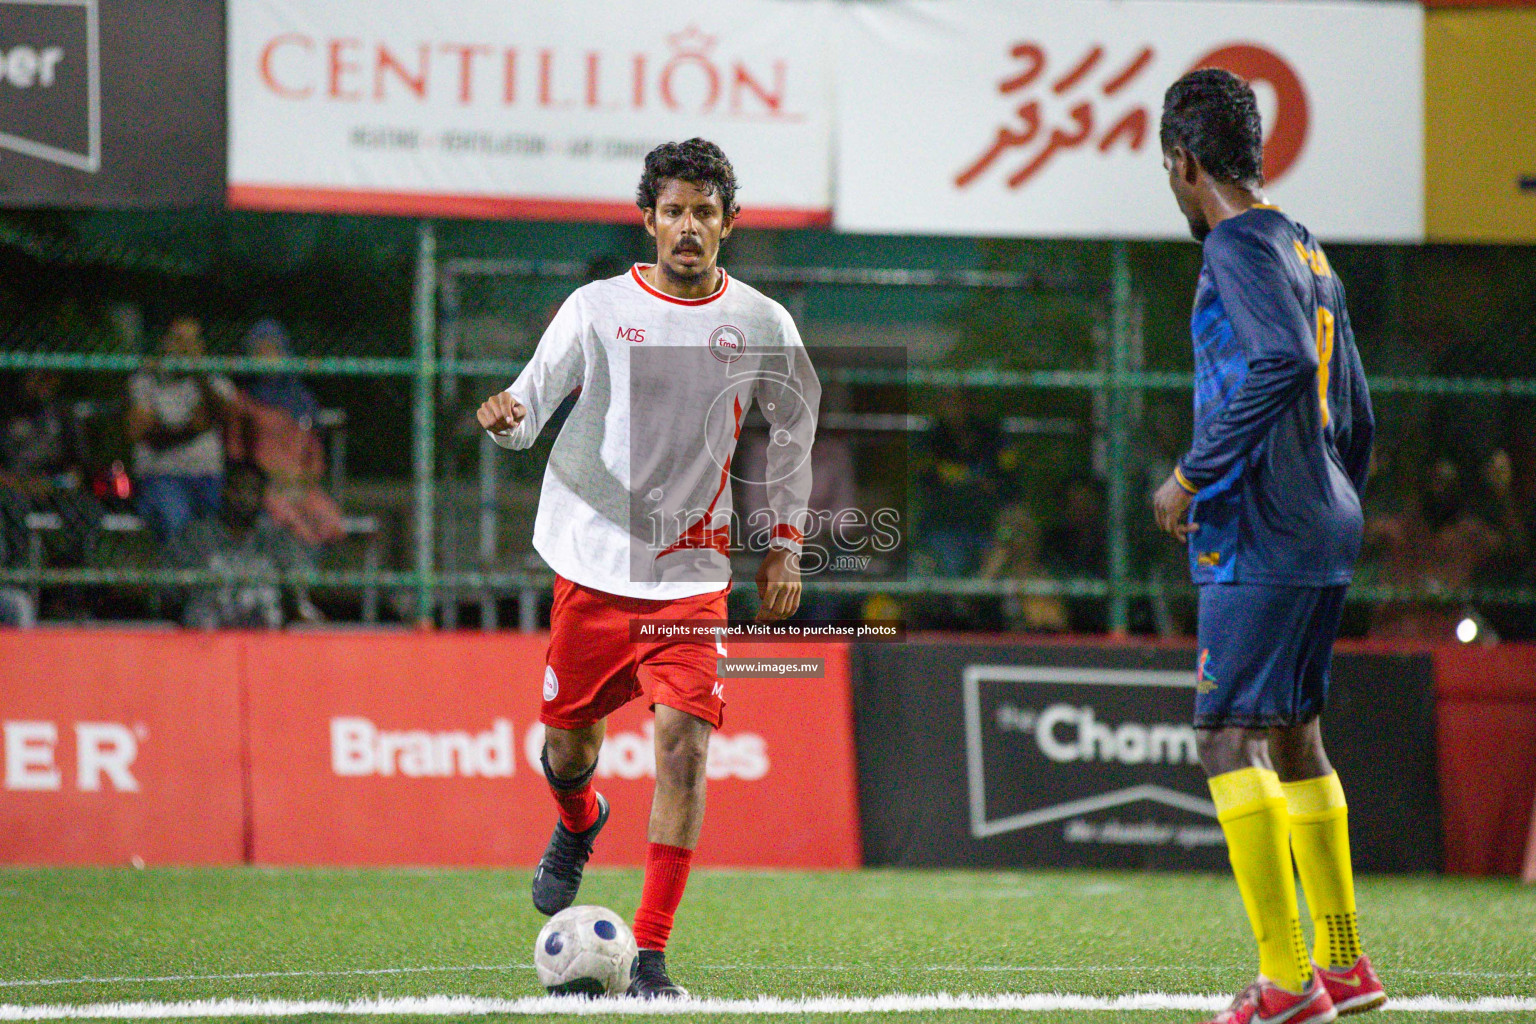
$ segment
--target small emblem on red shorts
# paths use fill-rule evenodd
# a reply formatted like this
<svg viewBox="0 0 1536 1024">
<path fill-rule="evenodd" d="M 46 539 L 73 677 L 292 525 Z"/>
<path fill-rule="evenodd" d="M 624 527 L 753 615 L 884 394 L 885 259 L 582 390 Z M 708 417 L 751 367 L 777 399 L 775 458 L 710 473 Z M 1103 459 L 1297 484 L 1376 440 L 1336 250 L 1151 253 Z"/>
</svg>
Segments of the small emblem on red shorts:
<svg viewBox="0 0 1536 1024">
<path fill-rule="evenodd" d="M 543 684 L 543 700 L 548 701 L 553 699 L 558 695 L 559 685 L 558 680 L 552 666 L 546 665 Z"/>
</svg>

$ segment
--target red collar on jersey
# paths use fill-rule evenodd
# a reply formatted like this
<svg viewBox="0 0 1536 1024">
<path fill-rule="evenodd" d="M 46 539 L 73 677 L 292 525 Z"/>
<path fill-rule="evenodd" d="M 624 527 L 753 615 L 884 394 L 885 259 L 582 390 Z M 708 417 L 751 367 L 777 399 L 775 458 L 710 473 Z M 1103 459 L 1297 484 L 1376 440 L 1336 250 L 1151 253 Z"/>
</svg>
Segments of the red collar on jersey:
<svg viewBox="0 0 1536 1024">
<path fill-rule="evenodd" d="M 687 306 L 701 306 L 715 301 L 725 293 L 730 279 L 724 268 L 720 268 L 721 282 L 718 288 L 708 296 L 695 299 L 685 299 L 672 296 L 657 289 L 648 283 L 642 274 L 642 270 L 650 268 L 653 264 L 634 264 L 631 270 L 631 275 L 635 282 L 647 293 L 659 299 L 676 304 Z"/>
</svg>

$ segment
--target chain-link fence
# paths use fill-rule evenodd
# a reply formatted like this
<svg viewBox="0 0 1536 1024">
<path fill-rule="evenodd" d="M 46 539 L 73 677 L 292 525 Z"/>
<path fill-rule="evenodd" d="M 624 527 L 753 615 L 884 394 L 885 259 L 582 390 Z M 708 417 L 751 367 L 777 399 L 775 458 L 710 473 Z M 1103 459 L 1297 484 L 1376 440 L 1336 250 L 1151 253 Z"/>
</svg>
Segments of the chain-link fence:
<svg viewBox="0 0 1536 1024">
<path fill-rule="evenodd" d="M 62 373 L 56 396 L 80 432 L 78 466 L 24 483 L 9 465 L 4 582 L 52 619 L 183 619 L 198 595 L 243 580 L 286 586 L 286 618 L 537 627 L 551 578 L 528 544 L 551 429 L 531 453 L 500 452 L 472 424 L 474 406 L 510 381 L 569 291 L 646 257 L 647 237 L 627 226 L 466 224 L 204 212 L 173 215 L 44 215 L 0 221 L 7 420 L 37 419 L 36 377 Z M 1152 529 L 1145 500 L 1186 445 L 1190 428 L 1188 306 L 1200 257 L 1194 245 L 858 238 L 816 232 L 742 232 L 725 256 L 735 275 L 783 302 L 816 352 L 825 390 L 821 430 L 850 484 L 841 500 L 902 507 L 911 555 L 900 572 L 808 581 L 808 605 L 837 616 L 899 613 L 916 625 L 960 628 L 1185 633 L 1193 623 L 1183 552 Z M 1335 247 L 1329 255 L 1351 290 L 1351 312 L 1382 421 L 1368 507 L 1367 545 L 1346 630 L 1438 638 L 1469 623 L 1483 636 L 1528 637 L 1533 631 L 1531 511 L 1536 505 L 1536 361 L 1531 343 L 1536 275 L 1523 249 Z M 179 562 L 145 518 L 128 401 L 134 375 L 171 379 L 226 374 L 243 393 L 279 394 L 293 382 L 307 390 L 308 483 L 336 508 L 324 542 L 273 566 Z M 201 322 L 205 354 L 158 354 L 171 324 L 189 314 Z M 252 339 L 265 320 L 280 323 L 287 346 L 275 354 Z M 741 612 L 753 601 L 748 585 L 732 597 Z"/>
</svg>

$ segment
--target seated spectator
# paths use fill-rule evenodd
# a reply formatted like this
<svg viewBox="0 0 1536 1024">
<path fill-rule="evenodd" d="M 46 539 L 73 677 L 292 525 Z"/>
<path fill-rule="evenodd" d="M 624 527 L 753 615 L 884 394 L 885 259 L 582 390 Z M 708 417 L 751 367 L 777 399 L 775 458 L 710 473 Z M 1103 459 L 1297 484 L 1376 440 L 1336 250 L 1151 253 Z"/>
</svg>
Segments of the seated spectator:
<svg viewBox="0 0 1536 1024">
<path fill-rule="evenodd" d="M 129 380 L 128 438 L 133 442 L 137 510 L 161 541 L 173 541 L 193 518 L 211 515 L 219 510 L 224 470 L 224 450 L 219 428 L 237 393 L 227 377 L 199 372 L 167 372 L 151 364 Z M 194 316 L 175 317 L 159 342 L 160 355 L 194 357 L 204 354 L 201 324 Z"/>
<path fill-rule="evenodd" d="M 1039 559 L 1040 531 L 1032 511 L 1021 502 L 1009 506 L 1000 514 L 992 545 L 982 562 L 979 574 L 982 579 L 1007 580 L 1040 580 L 1046 576 Z M 1011 630 L 1033 632 L 1066 630 L 1069 624 L 1066 606 L 1059 597 L 1010 593 L 1005 597 L 1002 606 L 1005 620 Z"/>
<path fill-rule="evenodd" d="M 264 503 L 271 518 L 311 549 L 342 538 L 342 515 L 335 501 L 322 488 L 325 470 L 324 446 L 313 425 L 320 404 L 296 375 L 277 373 L 251 375 L 238 379 L 239 400 L 233 409 L 226 439 L 229 459 L 254 461 L 266 474 L 269 481 Z M 278 321 L 268 318 L 253 326 L 243 341 L 247 353 L 251 358 L 273 360 L 291 355 L 288 336 Z"/>
<path fill-rule="evenodd" d="M 1458 590 L 1470 586 L 1479 569 L 1511 546 L 1511 540 L 1467 507 L 1457 467 L 1448 457 L 1436 461 L 1415 500 L 1400 514 L 1368 518 L 1365 527 L 1365 545 L 1380 556 L 1381 583 L 1429 593 Z M 1388 600 L 1374 608 L 1369 636 L 1446 642 L 1454 639 L 1456 625 L 1465 615 L 1465 608 L 1439 603 Z"/>
<path fill-rule="evenodd" d="M 1050 575 L 1061 580 L 1104 579 L 1107 575 L 1106 520 L 1104 499 L 1101 488 L 1090 476 L 1073 476 L 1064 485 L 1058 521 L 1041 530 L 1040 553 L 1041 561 Z M 1104 600 L 1095 598 L 1071 598 L 1066 602 L 1071 628 L 1075 632 L 1105 632 L 1108 626 Z"/>
<path fill-rule="evenodd" d="M 922 510 L 922 542 L 936 563 L 937 574 L 945 578 L 964 577 L 974 572 L 994 533 L 994 512 L 1007 497 L 1011 453 L 1004 447 L 1000 422 L 972 410 L 965 393 L 953 392 L 940 397 L 937 418 L 917 467 L 917 488 Z"/>
<path fill-rule="evenodd" d="M 103 510 L 86 485 L 88 476 L 84 441 L 72 411 L 59 397 L 61 378 L 55 371 L 31 370 L 24 375 L 11 412 L 0 426 L 0 564 L 16 564 L 25 558 L 28 543 L 27 514 L 48 512 L 58 516 L 61 527 L 44 534 L 50 558 L 55 564 L 80 564 L 86 561 L 99 532 Z"/>
<path fill-rule="evenodd" d="M 214 584 L 195 587 L 184 608 L 183 623 L 191 628 L 210 629 L 225 627 L 256 628 L 280 628 L 285 620 L 279 573 L 303 567 L 305 558 L 291 535 L 276 525 L 261 507 L 268 480 L 259 467 L 246 461 L 229 464 L 220 510 L 214 515 L 193 520 L 171 545 L 170 554 L 173 564 L 180 569 L 207 570 L 228 575 L 230 579 Z"/>
<path fill-rule="evenodd" d="M 1482 470 L 1483 493 L 1477 507 L 1480 516 L 1503 537 L 1503 557 L 1493 564 L 1484 567 L 1491 585 L 1516 585 L 1523 579 L 1530 550 L 1530 537 L 1520 501 L 1516 498 L 1513 459 L 1503 448 L 1494 450 L 1484 464 Z"/>
</svg>

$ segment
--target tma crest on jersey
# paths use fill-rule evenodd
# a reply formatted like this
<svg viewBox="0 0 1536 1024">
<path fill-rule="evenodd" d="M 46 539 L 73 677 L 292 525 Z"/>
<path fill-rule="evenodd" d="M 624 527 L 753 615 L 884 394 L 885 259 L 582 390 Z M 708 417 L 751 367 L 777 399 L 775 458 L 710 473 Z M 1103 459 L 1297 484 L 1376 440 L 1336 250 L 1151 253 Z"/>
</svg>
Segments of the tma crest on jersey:
<svg viewBox="0 0 1536 1024">
<path fill-rule="evenodd" d="M 731 363 L 740 358 L 747 344 L 743 331 L 731 325 L 722 325 L 714 330 L 709 338 L 708 344 L 712 355 L 723 362 Z"/>
</svg>

